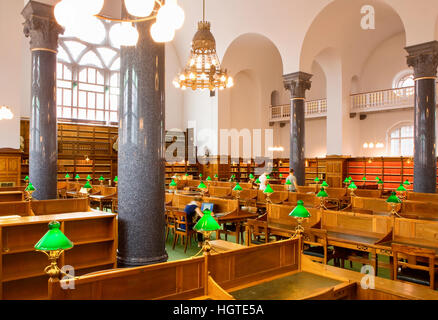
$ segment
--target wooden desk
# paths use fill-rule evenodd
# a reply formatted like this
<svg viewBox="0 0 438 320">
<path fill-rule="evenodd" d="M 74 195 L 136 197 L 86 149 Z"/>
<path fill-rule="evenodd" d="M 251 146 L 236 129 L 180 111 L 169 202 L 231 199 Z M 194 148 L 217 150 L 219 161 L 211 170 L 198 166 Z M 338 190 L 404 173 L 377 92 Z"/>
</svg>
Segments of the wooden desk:
<svg viewBox="0 0 438 320">
<path fill-rule="evenodd" d="M 220 253 L 220 252 L 224 252 L 232 250 L 236 250 L 241 249 L 247 247 L 245 246 L 227 241 L 221 240 L 212 240 L 214 241 L 210 241 L 210 245 L 211 245 L 213 249 Z"/>
<path fill-rule="evenodd" d="M 6 202 L 23 201 L 24 199 L 24 192 L 20 191 L 2 191 L 4 192 L 0 192 L 0 202 Z"/>
<path fill-rule="evenodd" d="M 236 236 L 236 243 L 239 244 L 240 242 L 240 234 L 242 226 L 242 223 L 247 221 L 249 219 L 254 219 L 258 217 L 258 213 L 253 213 L 246 211 L 242 211 L 238 209 L 230 213 L 223 214 L 219 213 L 215 213 L 214 215 L 218 222 L 221 226 L 225 225 L 227 223 L 232 223 L 235 225 L 236 229 L 236 234 L 239 236 Z M 219 231 L 216 231 L 216 239 L 220 239 L 221 230 L 217 230 Z M 244 241 L 244 239 L 242 239 L 242 244 Z"/>
</svg>

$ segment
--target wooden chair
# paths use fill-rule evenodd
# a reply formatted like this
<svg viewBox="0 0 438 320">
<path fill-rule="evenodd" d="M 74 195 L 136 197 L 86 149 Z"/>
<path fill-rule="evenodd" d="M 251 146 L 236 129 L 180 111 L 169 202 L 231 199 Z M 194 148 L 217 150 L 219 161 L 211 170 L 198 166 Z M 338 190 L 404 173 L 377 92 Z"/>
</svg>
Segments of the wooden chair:
<svg viewBox="0 0 438 320">
<path fill-rule="evenodd" d="M 165 236 L 166 243 L 170 232 L 171 230 L 175 239 L 175 217 L 172 210 L 170 210 L 166 209 L 165 212 L 166 231 L 166 238 Z"/>
<path fill-rule="evenodd" d="M 172 248 L 174 249 L 177 242 L 181 236 L 181 241 L 184 246 L 184 252 L 188 251 L 187 250 L 187 244 L 191 244 L 191 240 L 192 236 L 196 235 L 196 231 L 192 229 L 195 223 L 188 221 L 186 213 L 181 211 L 175 211 L 173 212 L 175 228 L 173 244 Z"/>
<path fill-rule="evenodd" d="M 435 268 L 435 250 L 412 246 L 407 245 L 393 244 L 392 247 L 394 263 L 393 262 L 394 272 L 394 276 L 396 280 L 400 280 L 404 282 L 410 282 L 422 285 L 429 286 L 433 291 L 435 288 L 435 273 L 437 268 Z M 428 262 L 418 264 L 417 258 L 426 258 Z M 399 260 L 404 256 L 405 261 Z"/>
<path fill-rule="evenodd" d="M 303 234 L 303 254 L 307 255 L 313 261 L 319 262 L 325 264 L 332 259 L 338 260 L 335 257 L 334 250 L 328 248 L 327 243 L 327 231 L 325 230 L 310 228 L 306 228 Z M 337 263 L 334 264 L 337 265 Z"/>
</svg>

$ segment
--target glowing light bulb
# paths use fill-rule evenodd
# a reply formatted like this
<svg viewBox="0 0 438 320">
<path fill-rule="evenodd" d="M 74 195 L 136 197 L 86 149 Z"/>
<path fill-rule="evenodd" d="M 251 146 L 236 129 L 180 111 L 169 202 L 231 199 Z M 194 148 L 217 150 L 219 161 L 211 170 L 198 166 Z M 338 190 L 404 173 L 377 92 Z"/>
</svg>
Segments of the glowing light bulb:
<svg viewBox="0 0 438 320">
<path fill-rule="evenodd" d="M 363 146 L 364 149 L 367 149 L 368 147 L 368 143 L 364 143 Z"/>
<path fill-rule="evenodd" d="M 73 24 L 68 25 L 67 28 L 73 34 L 82 40 L 88 42 L 92 43 L 97 44 L 101 43 L 105 38 L 106 32 L 105 27 L 99 19 L 94 16 L 84 16 L 80 18 L 80 21 L 77 21 Z"/>
<path fill-rule="evenodd" d="M 182 81 L 186 80 L 186 78 L 184 74 L 181 74 L 179 77 L 180 80 Z"/>
<path fill-rule="evenodd" d="M 168 42 L 172 41 L 175 35 L 175 29 L 168 25 L 160 23 L 158 21 L 152 25 L 150 31 L 152 37 L 154 41 L 159 43 Z"/>
<path fill-rule="evenodd" d="M 190 80 L 194 80 L 196 77 L 194 73 L 192 73 L 194 72 L 190 73 L 189 78 Z"/>
<path fill-rule="evenodd" d="M 157 22 L 161 24 L 167 25 L 176 30 L 181 28 L 184 24 L 185 16 L 183 9 L 177 5 L 177 0 L 167 0 L 165 4 L 159 10 L 157 16 Z"/>
<path fill-rule="evenodd" d="M 113 26 L 110 31 L 110 37 L 111 41 L 114 45 L 119 47 L 122 46 L 134 46 L 138 43 L 139 34 L 136 28 L 130 23 L 120 23 Z"/>
<path fill-rule="evenodd" d="M 225 82 L 226 80 L 226 79 L 225 75 L 222 75 L 220 79 L 221 82 Z"/>
<path fill-rule="evenodd" d="M 231 88 L 232 87 L 234 86 L 234 81 L 232 77 L 229 77 L 227 81 L 227 87 Z"/>
<path fill-rule="evenodd" d="M 130 14 L 137 17 L 145 17 L 149 16 L 152 12 L 155 6 L 155 0 L 125 0 L 125 6 L 129 14 Z"/>
</svg>

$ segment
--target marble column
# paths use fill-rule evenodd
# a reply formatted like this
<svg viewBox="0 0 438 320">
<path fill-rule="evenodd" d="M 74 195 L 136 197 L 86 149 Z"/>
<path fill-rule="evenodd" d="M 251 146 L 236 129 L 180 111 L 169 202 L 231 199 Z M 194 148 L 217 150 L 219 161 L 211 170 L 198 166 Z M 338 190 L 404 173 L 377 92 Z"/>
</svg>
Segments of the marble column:
<svg viewBox="0 0 438 320">
<path fill-rule="evenodd" d="M 414 69 L 415 87 L 414 144 L 414 192 L 429 193 L 436 193 L 436 177 L 437 171 L 435 122 L 436 116 L 436 82 L 438 62 L 438 41 L 432 41 L 432 42 L 416 45 L 405 48 L 408 53 L 407 64 Z"/>
<path fill-rule="evenodd" d="M 294 169 L 294 173 L 297 179 L 298 185 L 305 186 L 305 91 L 311 88 L 311 80 L 312 75 L 302 72 L 295 72 L 297 73 L 288 74 L 283 76 L 284 84 L 285 88 L 290 91 L 291 95 L 290 137 L 290 168 Z"/>
<path fill-rule="evenodd" d="M 137 47 L 122 47 L 121 54 L 121 97 L 119 113 L 120 120 L 119 127 L 120 143 L 119 141 L 118 167 L 119 175 L 118 192 L 119 210 L 118 214 L 119 230 L 118 260 L 119 266 L 128 267 L 145 265 L 163 262 L 167 261 L 168 256 L 165 249 L 165 222 L 164 217 L 165 195 L 165 162 L 164 158 L 165 134 L 165 107 L 164 103 L 165 91 L 164 75 L 165 61 L 165 51 L 164 44 L 155 43 L 149 33 L 152 21 L 137 23 L 139 38 Z"/>
<path fill-rule="evenodd" d="M 39 200 L 57 199 L 57 116 L 56 93 L 56 72 L 57 58 L 58 36 L 63 33 L 63 28 L 56 23 L 52 6 L 30 0 L 21 13 L 25 19 L 24 28 L 24 35 L 30 38 L 30 46 L 32 53 L 32 73 L 31 104 L 29 157 L 29 177 L 36 190 L 32 196 Z"/>
</svg>

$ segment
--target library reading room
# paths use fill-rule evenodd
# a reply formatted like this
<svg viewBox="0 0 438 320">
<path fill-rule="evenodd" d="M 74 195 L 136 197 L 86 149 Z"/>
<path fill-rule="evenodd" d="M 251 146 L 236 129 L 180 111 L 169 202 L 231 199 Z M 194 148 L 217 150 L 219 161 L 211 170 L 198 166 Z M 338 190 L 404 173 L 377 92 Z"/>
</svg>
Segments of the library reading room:
<svg viewBox="0 0 438 320">
<path fill-rule="evenodd" d="M 168 300 L 183 303 L 174 312 L 184 313 L 184 303 L 234 303 L 238 300 L 438 300 L 437 83 L 438 55 L 438 0 L 0 0 L 0 72 L 0 300 L 81 300 Z M 260 315 L 262 303 L 245 311 Z"/>
</svg>

